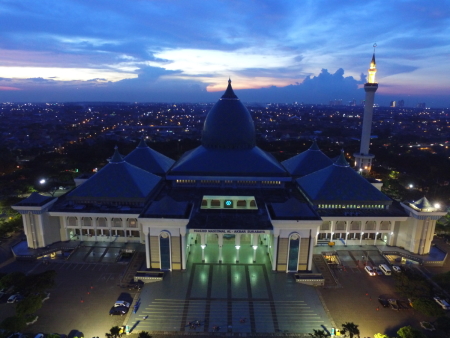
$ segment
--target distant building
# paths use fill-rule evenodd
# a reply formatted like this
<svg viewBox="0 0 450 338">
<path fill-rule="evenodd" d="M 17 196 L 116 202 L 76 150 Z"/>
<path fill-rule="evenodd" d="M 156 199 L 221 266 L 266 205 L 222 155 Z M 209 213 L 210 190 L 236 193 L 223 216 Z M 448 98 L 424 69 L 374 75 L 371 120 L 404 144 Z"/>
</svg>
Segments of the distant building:
<svg viewBox="0 0 450 338">
<path fill-rule="evenodd" d="M 426 108 L 426 104 L 424 101 L 423 103 L 419 103 L 417 104 L 417 108 L 425 109 Z"/>
<path fill-rule="evenodd" d="M 396 107 L 397 104 L 396 101 L 391 101 L 390 103 L 390 107 Z"/>
</svg>

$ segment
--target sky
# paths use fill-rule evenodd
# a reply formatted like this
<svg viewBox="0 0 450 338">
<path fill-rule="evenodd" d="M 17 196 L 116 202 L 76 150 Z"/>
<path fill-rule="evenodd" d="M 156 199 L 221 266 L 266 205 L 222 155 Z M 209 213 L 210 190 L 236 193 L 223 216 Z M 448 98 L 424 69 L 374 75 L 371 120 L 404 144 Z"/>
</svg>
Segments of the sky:
<svg viewBox="0 0 450 338">
<path fill-rule="evenodd" d="M 326 103 L 340 98 L 344 103 L 354 99 L 360 103 L 364 98 L 364 85 L 375 44 L 377 68 L 376 81 L 380 84 L 374 101 L 383 107 L 393 100 L 404 100 L 408 107 L 424 101 L 428 107 L 450 107 L 450 0 L 301 0 L 201 0 L 0 0 L 0 102 L 48 102 L 103 101 L 143 102 L 216 102 L 224 90 L 230 77 L 237 96 L 244 102 L 311 103 Z"/>
</svg>

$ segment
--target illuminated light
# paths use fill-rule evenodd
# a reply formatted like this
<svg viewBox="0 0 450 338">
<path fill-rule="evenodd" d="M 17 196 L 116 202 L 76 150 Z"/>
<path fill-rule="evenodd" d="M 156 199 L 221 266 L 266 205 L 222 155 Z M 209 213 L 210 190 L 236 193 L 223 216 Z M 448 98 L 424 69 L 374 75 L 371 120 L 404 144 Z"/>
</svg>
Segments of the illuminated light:
<svg viewBox="0 0 450 338">
<path fill-rule="evenodd" d="M 440 205 L 441 204 L 437 203 L 434 205 L 435 209 L 440 209 Z"/>
<path fill-rule="evenodd" d="M 241 246 L 237 245 L 234 247 L 238 250 L 241 248 L 239 247 Z"/>
<path fill-rule="evenodd" d="M 202 250 L 204 250 L 206 247 L 206 245 L 204 244 L 201 245 Z"/>
<path fill-rule="evenodd" d="M 42 179 L 38 182 L 41 184 L 45 184 L 46 182 L 46 180 L 44 179 Z"/>
<path fill-rule="evenodd" d="M 259 247 L 255 245 L 253 246 L 252 246 L 254 250 L 255 250 Z"/>
</svg>

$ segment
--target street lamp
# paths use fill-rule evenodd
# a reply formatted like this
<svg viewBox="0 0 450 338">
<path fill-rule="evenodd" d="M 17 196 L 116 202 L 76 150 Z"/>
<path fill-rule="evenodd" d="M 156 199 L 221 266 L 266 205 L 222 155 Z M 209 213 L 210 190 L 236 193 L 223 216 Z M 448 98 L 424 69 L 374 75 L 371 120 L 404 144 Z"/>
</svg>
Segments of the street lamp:
<svg viewBox="0 0 450 338">
<path fill-rule="evenodd" d="M 201 245 L 202 253 L 202 262 L 205 262 L 205 255 L 204 250 L 206 247 L 206 245 L 204 244 Z"/>
<path fill-rule="evenodd" d="M 256 251 L 258 247 L 259 246 L 254 245 L 252 246 L 254 251 L 253 252 L 253 263 L 257 262 L 256 261 Z"/>
<path fill-rule="evenodd" d="M 435 203 L 434 206 L 435 209 L 440 209 L 440 204 L 439 203 Z"/>
<path fill-rule="evenodd" d="M 236 259 L 236 263 L 240 262 L 239 261 L 239 251 L 240 247 L 241 246 L 237 245 L 235 247 L 237 251 L 236 253 L 237 253 Z"/>
<path fill-rule="evenodd" d="M 44 179 L 42 179 L 38 182 L 41 184 L 45 184 L 46 182 L 46 180 Z"/>
</svg>

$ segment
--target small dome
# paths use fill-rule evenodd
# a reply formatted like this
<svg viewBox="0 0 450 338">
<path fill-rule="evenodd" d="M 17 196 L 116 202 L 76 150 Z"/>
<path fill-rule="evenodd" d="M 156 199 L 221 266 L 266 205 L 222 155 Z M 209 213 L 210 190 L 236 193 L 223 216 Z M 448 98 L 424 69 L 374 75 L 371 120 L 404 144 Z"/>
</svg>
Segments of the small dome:
<svg viewBox="0 0 450 338">
<path fill-rule="evenodd" d="M 207 148 L 224 149 L 249 149 L 255 147 L 255 130 L 253 121 L 249 112 L 235 95 L 231 86 L 231 80 L 229 80 L 227 89 L 222 97 L 213 107 L 209 112 L 205 120 L 202 135 L 202 145 Z"/>
</svg>

